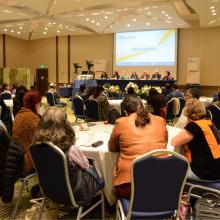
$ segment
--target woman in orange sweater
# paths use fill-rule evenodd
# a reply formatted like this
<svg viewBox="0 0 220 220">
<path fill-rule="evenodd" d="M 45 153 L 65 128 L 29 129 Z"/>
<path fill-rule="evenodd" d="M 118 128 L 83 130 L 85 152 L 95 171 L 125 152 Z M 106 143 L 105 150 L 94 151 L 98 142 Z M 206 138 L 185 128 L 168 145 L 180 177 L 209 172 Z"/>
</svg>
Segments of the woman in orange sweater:
<svg viewBox="0 0 220 220">
<path fill-rule="evenodd" d="M 20 111 L 16 114 L 15 120 L 13 124 L 12 134 L 14 139 L 19 143 L 23 145 L 24 153 L 24 171 L 25 173 L 29 173 L 33 168 L 33 164 L 29 149 L 30 146 L 33 140 L 36 129 L 40 119 L 41 97 L 39 93 L 34 91 L 31 91 L 26 93 L 23 99 L 24 108 L 23 106 Z"/>
<path fill-rule="evenodd" d="M 157 149 L 161 149 L 166 148 L 168 138 L 167 131 L 164 119 L 158 116 L 153 115 L 148 113 L 144 107 L 141 100 L 138 98 L 130 96 L 127 96 L 123 101 L 122 105 L 126 115 L 126 117 L 119 118 L 116 122 L 115 126 L 113 129 L 109 142 L 109 150 L 113 152 L 119 152 L 118 157 L 113 169 L 113 185 L 115 186 L 117 197 L 123 197 L 130 198 L 131 184 L 131 169 L 132 161 L 138 157 L 150 151 Z"/>
</svg>

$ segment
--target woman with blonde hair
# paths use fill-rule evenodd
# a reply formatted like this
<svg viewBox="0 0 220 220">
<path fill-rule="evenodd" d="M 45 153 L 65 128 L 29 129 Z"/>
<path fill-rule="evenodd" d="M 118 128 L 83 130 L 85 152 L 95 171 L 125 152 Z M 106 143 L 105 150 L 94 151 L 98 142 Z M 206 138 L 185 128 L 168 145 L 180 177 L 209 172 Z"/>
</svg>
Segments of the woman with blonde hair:
<svg viewBox="0 0 220 220">
<path fill-rule="evenodd" d="M 200 180 L 215 180 L 220 179 L 220 139 L 218 135 L 217 130 L 211 120 L 206 119 L 206 112 L 204 104 L 197 99 L 193 98 L 187 101 L 184 114 L 187 116 L 188 122 L 184 129 L 175 137 L 171 140 L 171 144 L 175 147 L 179 147 L 185 144 L 184 148 L 186 156 L 189 160 L 191 169 L 189 175 L 189 179 Z"/>
<path fill-rule="evenodd" d="M 91 201 L 91 200 L 101 188 L 104 182 L 95 175 L 97 174 L 95 170 L 89 163 L 88 159 L 84 155 L 80 148 L 75 144 L 75 133 L 69 123 L 65 112 L 62 108 L 54 107 L 49 107 L 46 111 L 42 117 L 37 128 L 35 135 L 34 142 L 42 142 L 46 141 L 51 142 L 62 150 L 66 155 L 68 159 L 68 165 L 70 180 L 71 185 L 76 202 L 79 205 L 88 205 Z"/>
</svg>

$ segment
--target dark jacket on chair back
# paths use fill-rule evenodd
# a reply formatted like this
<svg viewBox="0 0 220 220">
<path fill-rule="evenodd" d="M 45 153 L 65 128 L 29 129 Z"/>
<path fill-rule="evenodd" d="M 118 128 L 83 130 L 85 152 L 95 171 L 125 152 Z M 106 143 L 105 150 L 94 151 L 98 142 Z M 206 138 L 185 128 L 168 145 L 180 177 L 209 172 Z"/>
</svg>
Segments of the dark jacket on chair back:
<svg viewBox="0 0 220 220">
<path fill-rule="evenodd" d="M 3 202 L 11 202 L 13 198 L 14 190 L 14 185 L 17 180 L 21 175 L 23 168 L 23 149 L 22 145 L 20 145 L 14 142 L 14 141 L 7 133 L 4 129 L 0 127 L 0 198 L 1 196 Z"/>
</svg>

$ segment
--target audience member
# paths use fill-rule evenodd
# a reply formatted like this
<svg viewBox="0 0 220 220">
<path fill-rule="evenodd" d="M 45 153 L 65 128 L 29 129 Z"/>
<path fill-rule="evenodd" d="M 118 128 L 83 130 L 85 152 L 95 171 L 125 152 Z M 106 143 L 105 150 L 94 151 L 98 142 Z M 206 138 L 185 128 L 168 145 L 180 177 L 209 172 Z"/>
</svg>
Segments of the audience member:
<svg viewBox="0 0 220 220">
<path fill-rule="evenodd" d="M 3 83 L 2 86 L 0 95 L 6 93 L 12 94 L 11 93 L 9 87 L 10 86 L 6 83 Z"/>
<path fill-rule="evenodd" d="M 1 114 L 1 120 L 4 124 L 6 128 L 9 133 L 10 134 L 11 134 L 12 126 L 12 121 L 10 109 L 7 107 L 3 99 L 0 96 L 0 100 Z"/>
<path fill-rule="evenodd" d="M 23 99 L 23 105 L 24 105 L 21 109 L 16 115 L 13 125 L 12 134 L 14 139 L 19 143 L 23 145 L 24 153 L 24 169 L 25 173 L 29 173 L 33 169 L 33 165 L 29 149 L 30 145 L 33 141 L 35 131 L 38 124 L 40 120 L 40 116 L 39 115 L 41 112 L 41 97 L 39 93 L 34 91 L 30 91 L 25 94 L 25 95 Z"/>
<path fill-rule="evenodd" d="M 88 159 L 84 155 L 80 148 L 75 143 L 75 133 L 67 120 L 67 116 L 65 112 L 62 108 L 53 107 L 49 107 L 43 115 L 37 128 L 35 134 L 34 142 L 42 142 L 46 141 L 51 142 L 62 150 L 66 154 L 68 161 L 68 166 L 69 172 L 70 182 L 77 205 L 88 205 L 91 201 L 91 200 L 101 188 L 98 180 L 91 174 L 96 174 L 98 178 L 98 176 L 95 170 L 89 163 Z"/>
<path fill-rule="evenodd" d="M 138 80 L 139 78 L 138 74 L 136 72 L 132 72 L 131 79 Z"/>
<path fill-rule="evenodd" d="M 27 91 L 28 91 L 25 86 L 19 86 L 18 88 L 17 86 L 15 97 L 13 99 L 13 112 L 14 118 L 18 112 L 23 106 L 23 98 Z"/>
<path fill-rule="evenodd" d="M 136 96 L 137 96 L 137 92 L 136 94 L 134 87 L 130 86 L 127 90 L 127 95 Z"/>
<path fill-rule="evenodd" d="M 220 109 L 220 92 L 218 92 L 217 97 L 217 99 L 215 103 L 213 104 L 216 104 Z"/>
<path fill-rule="evenodd" d="M 87 93 L 87 85 L 85 84 L 81 84 L 80 87 L 79 92 L 76 94 L 79 95 L 84 101 L 86 99 Z"/>
<path fill-rule="evenodd" d="M 200 180 L 215 180 L 220 179 L 220 159 L 219 138 L 216 129 L 211 120 L 205 119 L 206 115 L 205 105 L 197 99 L 193 98 L 187 101 L 186 105 L 185 114 L 188 119 L 188 123 L 182 131 L 175 137 L 171 141 L 171 145 L 175 147 L 180 147 L 185 145 L 185 152 L 186 156 L 189 160 L 191 169 L 188 175 L 189 179 Z"/>
<path fill-rule="evenodd" d="M 162 92 L 162 93 L 165 97 L 171 93 L 172 92 L 172 88 L 170 84 L 168 82 L 163 89 Z"/>
<path fill-rule="evenodd" d="M 166 96 L 167 102 L 173 98 L 185 98 L 184 95 L 184 93 L 180 91 L 177 85 L 175 84 L 171 85 L 172 88 L 172 92 L 168 95 Z"/>
<path fill-rule="evenodd" d="M 187 90 L 185 94 L 185 98 L 187 102 L 190 99 L 195 98 L 199 100 L 201 94 L 200 93 L 199 89 L 195 88 L 191 88 L 187 89 Z M 180 116 L 176 124 L 175 123 L 175 127 L 182 128 L 184 128 L 188 122 L 187 118 L 184 113 L 185 109 L 185 107 L 184 107 Z"/>
<path fill-rule="evenodd" d="M 173 80 L 175 78 L 172 77 L 170 72 L 168 70 L 167 72 L 166 70 L 165 75 L 162 80 Z"/>
<path fill-rule="evenodd" d="M 149 80 L 150 78 L 150 74 L 145 70 L 141 76 L 141 79 L 144 80 Z"/>
<path fill-rule="evenodd" d="M 161 79 L 161 75 L 158 70 L 155 70 L 155 73 L 151 76 L 151 80 L 160 80 Z"/>
<path fill-rule="evenodd" d="M 58 104 L 63 106 L 64 108 L 67 104 L 67 103 L 60 100 L 60 98 L 56 90 L 56 84 L 54 83 L 50 83 L 49 86 L 48 92 L 53 93 L 54 97 L 54 100 L 55 104 Z"/>
<path fill-rule="evenodd" d="M 163 94 L 159 93 L 158 94 L 152 97 L 150 102 L 153 109 L 153 110 L 152 114 L 163 117 L 165 120 L 166 118 L 167 107 L 167 103 L 166 99 Z"/>
<path fill-rule="evenodd" d="M 218 94 L 220 91 L 220 86 L 217 91 L 213 96 L 213 101 L 211 102 L 216 102 L 218 98 Z"/>
<path fill-rule="evenodd" d="M 99 109 L 100 119 L 104 121 L 107 120 L 108 120 L 109 110 L 110 112 L 110 107 L 107 97 L 104 93 L 104 87 L 99 85 L 95 88 L 94 94 L 89 97 L 89 100 L 93 99 L 97 101 L 99 104 Z"/>
<path fill-rule="evenodd" d="M 15 95 L 16 94 L 16 90 L 19 85 L 19 83 L 18 82 L 14 82 L 12 85 L 11 92 L 12 95 Z"/>
<path fill-rule="evenodd" d="M 106 72 L 102 72 L 101 77 L 101 79 L 108 79 L 108 74 Z"/>
<path fill-rule="evenodd" d="M 130 198 L 131 186 L 131 165 L 133 160 L 139 156 L 144 154 L 152 150 L 166 148 L 167 142 L 167 131 L 166 127 L 165 122 L 162 118 L 149 114 L 144 107 L 140 99 L 136 98 L 132 96 L 128 96 L 123 100 L 123 104 L 126 115 L 126 117 L 119 118 L 116 122 L 116 124 L 113 129 L 108 145 L 111 152 L 119 152 L 119 155 L 113 169 L 113 185 L 115 186 L 117 197 L 123 197 Z"/>
</svg>

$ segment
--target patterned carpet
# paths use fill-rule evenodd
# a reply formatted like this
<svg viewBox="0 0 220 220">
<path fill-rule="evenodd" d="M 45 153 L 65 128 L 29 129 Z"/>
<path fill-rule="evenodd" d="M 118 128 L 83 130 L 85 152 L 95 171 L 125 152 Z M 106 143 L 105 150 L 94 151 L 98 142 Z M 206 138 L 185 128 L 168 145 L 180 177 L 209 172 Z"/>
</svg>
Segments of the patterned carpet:
<svg viewBox="0 0 220 220">
<path fill-rule="evenodd" d="M 15 186 L 15 190 L 13 200 L 11 203 L 3 203 L 0 199 L 0 220 L 7 220 L 11 219 L 12 212 L 16 203 L 21 184 L 20 182 L 17 182 Z M 22 199 L 19 206 L 19 210 L 17 214 L 16 219 L 25 219 L 26 210 L 31 208 L 32 204 L 29 202 L 31 198 L 30 190 L 29 192 L 25 191 L 23 194 Z M 76 218 L 76 212 L 65 207 L 59 207 L 58 214 L 58 219 L 74 219 L 75 216 Z M 69 120 L 71 124 L 75 122 L 75 117 L 73 112 L 71 108 L 71 102 L 67 99 L 63 99 L 61 100 L 67 102 L 66 112 L 67 114 L 68 120 Z M 85 217 L 83 218 L 86 219 L 101 219 L 101 206 L 98 206 L 97 208 Z M 115 208 L 113 207 L 109 207 L 106 201 L 106 206 L 105 219 L 110 220 L 116 219 L 115 218 Z M 45 96 L 42 100 L 43 104 L 44 110 L 48 107 Z M 37 181 L 36 178 L 32 178 L 29 184 L 33 184 L 32 183 Z"/>
</svg>

